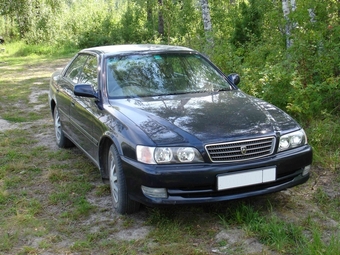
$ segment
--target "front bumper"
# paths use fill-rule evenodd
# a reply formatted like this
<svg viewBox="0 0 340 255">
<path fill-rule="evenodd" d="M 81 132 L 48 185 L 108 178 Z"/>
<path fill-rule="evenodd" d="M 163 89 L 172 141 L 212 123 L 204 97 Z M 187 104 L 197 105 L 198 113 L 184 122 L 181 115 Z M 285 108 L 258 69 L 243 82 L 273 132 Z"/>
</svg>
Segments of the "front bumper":
<svg viewBox="0 0 340 255">
<path fill-rule="evenodd" d="M 214 163 L 192 164 L 160 165 L 147 165 L 123 157 L 123 167 L 125 174 L 130 198 L 147 205 L 164 204 L 185 204 L 215 202 L 242 198 L 275 192 L 289 188 L 306 182 L 309 178 L 309 174 L 302 175 L 304 168 L 312 164 L 312 148 L 308 145 L 266 157 L 260 159 L 234 163 Z M 269 167 L 276 167 L 276 181 L 223 190 L 217 190 L 217 176 L 225 174 L 237 173 L 245 171 L 250 171 Z M 141 187 L 142 185 L 147 187 L 158 188 L 165 188 L 167 191 L 167 198 L 154 198 L 143 194 Z"/>
</svg>

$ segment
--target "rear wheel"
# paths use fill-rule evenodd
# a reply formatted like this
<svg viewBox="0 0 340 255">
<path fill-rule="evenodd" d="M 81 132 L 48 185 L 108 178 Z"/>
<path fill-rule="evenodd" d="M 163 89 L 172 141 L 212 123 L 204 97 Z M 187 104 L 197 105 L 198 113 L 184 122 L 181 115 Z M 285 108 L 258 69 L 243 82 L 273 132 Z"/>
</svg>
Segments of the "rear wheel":
<svg viewBox="0 0 340 255">
<path fill-rule="evenodd" d="M 120 214 L 130 214 L 138 211 L 140 204 L 137 202 L 132 200 L 128 197 L 128 193 L 127 189 L 125 176 L 122 168 L 122 164 L 116 148 L 114 145 L 111 145 L 108 154 L 107 160 L 107 164 L 109 175 L 109 180 L 113 205 L 114 210 Z"/>
<path fill-rule="evenodd" d="M 56 140 L 58 147 L 63 148 L 71 147 L 73 145 L 71 141 L 66 137 L 65 136 L 63 131 L 59 114 L 57 107 L 55 107 L 54 112 L 54 125 Z"/>
</svg>

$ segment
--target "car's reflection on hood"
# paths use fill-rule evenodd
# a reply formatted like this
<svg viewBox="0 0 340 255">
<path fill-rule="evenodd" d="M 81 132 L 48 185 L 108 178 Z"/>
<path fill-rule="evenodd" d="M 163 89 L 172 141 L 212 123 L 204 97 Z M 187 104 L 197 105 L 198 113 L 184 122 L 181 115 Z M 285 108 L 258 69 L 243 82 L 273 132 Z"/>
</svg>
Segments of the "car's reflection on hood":
<svg viewBox="0 0 340 255">
<path fill-rule="evenodd" d="M 123 114 L 129 118 L 151 138 L 154 142 L 163 143 L 169 139 L 173 142 L 183 142 L 185 137 L 193 136 L 204 142 L 228 141 L 235 137 L 244 138 L 255 136 L 266 136 L 271 135 L 276 131 L 289 130 L 298 128 L 298 124 L 287 114 L 276 107 L 259 99 L 249 96 L 238 90 L 224 91 L 217 93 L 205 93 L 174 95 L 154 97 L 145 97 L 111 100 L 110 103 Z"/>
</svg>

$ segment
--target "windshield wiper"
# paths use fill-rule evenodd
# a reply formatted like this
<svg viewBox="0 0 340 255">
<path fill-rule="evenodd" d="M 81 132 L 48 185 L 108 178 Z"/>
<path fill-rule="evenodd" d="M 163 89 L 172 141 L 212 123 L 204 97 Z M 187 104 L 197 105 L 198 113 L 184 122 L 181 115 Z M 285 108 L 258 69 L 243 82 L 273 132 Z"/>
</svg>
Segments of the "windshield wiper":
<svg viewBox="0 0 340 255">
<path fill-rule="evenodd" d="M 223 88 L 217 88 L 212 91 L 211 90 L 211 94 L 215 94 L 222 91 L 230 91 L 231 90 L 230 86 L 229 88 L 221 87 Z"/>
</svg>

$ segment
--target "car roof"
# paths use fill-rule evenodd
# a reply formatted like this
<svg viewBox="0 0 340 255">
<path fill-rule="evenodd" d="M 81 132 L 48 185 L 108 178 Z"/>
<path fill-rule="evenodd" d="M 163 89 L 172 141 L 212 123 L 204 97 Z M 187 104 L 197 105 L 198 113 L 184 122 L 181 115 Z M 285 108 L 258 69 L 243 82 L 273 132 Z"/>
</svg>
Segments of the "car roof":
<svg viewBox="0 0 340 255">
<path fill-rule="evenodd" d="M 115 55 L 136 53 L 140 53 L 163 52 L 197 52 L 189 48 L 181 46 L 166 45 L 156 44 L 128 44 L 126 45 L 115 45 L 103 46 L 95 47 L 84 49 L 79 52 L 92 52 L 98 54 L 107 55 L 105 56 Z"/>
</svg>

